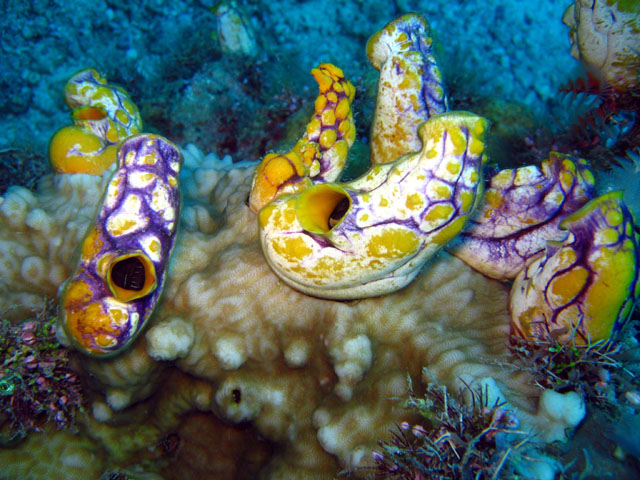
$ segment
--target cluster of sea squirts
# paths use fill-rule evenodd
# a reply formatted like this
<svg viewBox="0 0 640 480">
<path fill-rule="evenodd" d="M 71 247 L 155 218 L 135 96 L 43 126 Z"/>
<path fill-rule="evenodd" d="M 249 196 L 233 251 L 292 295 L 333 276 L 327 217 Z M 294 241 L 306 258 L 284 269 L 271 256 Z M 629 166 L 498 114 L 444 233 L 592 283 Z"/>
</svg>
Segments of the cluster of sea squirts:
<svg viewBox="0 0 640 480">
<path fill-rule="evenodd" d="M 264 256 L 275 274 L 286 284 L 303 293 L 321 298 L 345 300 L 389 294 L 409 284 L 428 260 L 443 246 L 484 274 L 513 284 L 510 303 L 513 331 L 526 338 L 588 343 L 612 337 L 630 316 L 638 294 L 638 243 L 631 214 L 617 192 L 595 198 L 594 178 L 587 161 L 555 151 L 539 165 L 500 171 L 483 182 L 488 121 L 470 112 L 450 111 L 427 22 L 420 14 L 405 14 L 388 24 L 367 43 L 367 56 L 380 73 L 377 103 L 371 131 L 371 167 L 363 176 L 348 182 L 338 182 L 356 133 L 351 106 L 356 91 L 338 67 L 324 63 L 311 71 L 320 86 L 314 112 L 303 136 L 289 153 L 267 155 L 256 169 L 248 205 L 256 214 Z M 115 355 L 132 344 L 154 310 L 163 285 L 178 226 L 180 150 L 165 138 L 143 133 L 138 110 L 123 89 L 110 85 L 92 68 L 75 74 L 64 89 L 75 125 L 59 130 L 52 139 L 49 155 L 57 173 L 101 173 L 118 162 L 95 217 L 82 244 L 75 272 L 60 291 L 61 321 L 67 340 L 85 353 L 98 356 Z"/>
</svg>

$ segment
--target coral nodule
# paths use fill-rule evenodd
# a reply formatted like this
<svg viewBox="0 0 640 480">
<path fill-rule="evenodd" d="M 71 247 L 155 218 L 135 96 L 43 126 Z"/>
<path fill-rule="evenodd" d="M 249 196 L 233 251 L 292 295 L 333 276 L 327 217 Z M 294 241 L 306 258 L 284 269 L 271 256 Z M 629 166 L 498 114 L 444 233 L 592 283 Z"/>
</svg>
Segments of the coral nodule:
<svg viewBox="0 0 640 480">
<path fill-rule="evenodd" d="M 86 353 L 101 356 L 118 353 L 132 343 L 141 331 L 153 310 L 161 293 L 170 256 L 174 246 L 180 211 L 180 200 L 178 178 L 183 158 L 176 146 L 159 136 L 142 134 L 130 138 L 122 144 L 118 152 L 119 165 L 108 185 L 94 223 L 90 227 L 80 247 L 78 264 L 75 272 L 63 285 L 60 292 L 61 314 L 60 320 L 65 332 L 79 349 Z"/>
</svg>

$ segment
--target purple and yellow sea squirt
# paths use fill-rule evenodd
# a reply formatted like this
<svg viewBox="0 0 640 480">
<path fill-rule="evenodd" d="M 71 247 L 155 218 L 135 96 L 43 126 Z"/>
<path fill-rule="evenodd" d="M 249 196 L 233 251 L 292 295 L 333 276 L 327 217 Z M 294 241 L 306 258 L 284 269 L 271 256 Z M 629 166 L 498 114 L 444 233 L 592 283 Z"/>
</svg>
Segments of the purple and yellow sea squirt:
<svg viewBox="0 0 640 480">
<path fill-rule="evenodd" d="M 381 72 L 378 84 L 378 92 L 371 134 L 371 164 L 379 164 L 394 161 L 401 155 L 420 150 L 421 140 L 418 135 L 418 127 L 431 116 L 448 111 L 447 100 L 440 70 L 433 52 L 433 40 L 429 35 L 430 31 L 428 21 L 422 16 L 411 12 L 394 19 L 369 39 L 366 49 L 369 62 Z"/>
<path fill-rule="evenodd" d="M 568 237 L 562 242 L 548 242 L 546 253 L 520 272 L 513 285 L 510 300 L 512 327 L 523 338 L 548 340 L 553 339 L 562 343 L 574 342 L 578 344 L 587 344 L 611 338 L 631 315 L 635 298 L 640 294 L 640 285 L 638 281 L 640 252 L 633 226 L 633 217 L 621 198 L 621 192 L 611 192 L 592 200 L 579 210 L 564 218 L 558 227 L 569 231 Z"/>
<path fill-rule="evenodd" d="M 629 92 L 640 88 L 640 3 L 636 0 L 575 0 L 563 14 L 563 22 L 570 28 L 571 54 L 574 58 L 581 60 L 587 69 L 608 85 L 621 92 Z"/>
<path fill-rule="evenodd" d="M 49 158 L 56 173 L 85 173 L 95 175 L 100 175 L 115 163 L 118 146 L 124 139 L 141 131 L 142 123 L 138 110 L 126 91 L 120 87 L 110 84 L 93 68 L 79 71 L 68 80 L 64 90 L 65 101 L 72 110 L 72 118 L 75 125 L 63 127 L 54 134 L 49 145 Z"/>
<path fill-rule="evenodd" d="M 487 126 L 487 120 L 467 112 L 449 112 L 431 117 L 418 130 L 423 142 L 422 151 L 401 157 L 397 161 L 374 166 L 360 178 L 346 183 L 323 183 L 314 185 L 296 195 L 285 195 L 274 200 L 259 212 L 260 237 L 266 259 L 276 274 L 291 287 L 310 295 L 331 299 L 351 299 L 375 296 L 396 291 L 411 282 L 426 261 L 442 246 L 460 232 L 474 208 L 481 184 L 484 146 L 483 139 Z"/>
<path fill-rule="evenodd" d="M 165 139 L 155 135 L 141 134 L 127 139 L 118 150 L 118 168 L 109 182 L 94 222 L 89 228 L 79 250 L 79 260 L 74 274 L 60 288 L 60 319 L 64 332 L 78 349 L 90 355 L 103 356 L 115 354 L 130 345 L 141 331 L 155 307 L 162 290 L 171 254 L 174 247 L 180 212 L 180 198 L 178 178 L 183 157 L 177 147 Z"/>
<path fill-rule="evenodd" d="M 305 134 L 295 145 L 290 152 L 283 154 L 270 153 L 266 155 L 257 168 L 254 175 L 249 200 L 250 209 L 255 213 L 276 197 L 285 194 L 298 193 L 311 185 L 313 181 L 337 181 L 345 166 L 349 149 L 354 141 L 356 131 L 351 106 L 355 93 L 355 88 L 344 76 L 342 70 L 332 64 L 324 63 L 310 71 L 319 84 L 319 94 L 315 102 L 315 111 L 306 128 Z"/>
<path fill-rule="evenodd" d="M 491 177 L 483 202 L 470 220 L 466 229 L 448 247 L 449 251 L 483 274 L 501 280 L 512 280 L 529 263 L 547 247 L 547 241 L 563 241 L 567 236 L 567 232 L 557 228 L 563 218 L 578 209 L 595 196 L 595 180 L 586 160 L 557 152 L 551 152 L 548 160 L 543 161 L 541 167 L 534 165 L 513 169 L 502 170 Z"/>
</svg>

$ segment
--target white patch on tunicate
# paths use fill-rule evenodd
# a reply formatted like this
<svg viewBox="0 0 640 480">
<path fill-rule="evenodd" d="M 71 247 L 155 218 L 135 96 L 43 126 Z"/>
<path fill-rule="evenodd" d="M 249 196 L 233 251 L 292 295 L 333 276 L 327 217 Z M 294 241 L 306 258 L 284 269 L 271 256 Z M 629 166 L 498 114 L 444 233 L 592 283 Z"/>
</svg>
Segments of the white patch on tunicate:
<svg viewBox="0 0 640 480">
<path fill-rule="evenodd" d="M 135 188 L 145 188 L 152 184 L 158 177 L 152 173 L 138 170 L 134 170 L 129 173 L 128 178 L 129 185 Z"/>
<path fill-rule="evenodd" d="M 109 234 L 116 237 L 133 233 L 140 231 L 146 228 L 150 220 L 141 214 L 141 203 L 140 198 L 136 195 L 128 195 L 121 206 L 107 218 L 106 227 Z"/>
<path fill-rule="evenodd" d="M 173 360 L 187 356 L 191 349 L 195 341 L 195 331 L 193 325 L 178 317 L 174 317 L 154 325 L 148 330 L 145 336 L 147 353 L 155 360 Z"/>
<path fill-rule="evenodd" d="M 140 317 L 139 313 L 135 312 L 131 312 L 129 316 L 131 331 L 134 332 L 136 331 L 139 323 Z"/>
<path fill-rule="evenodd" d="M 311 347 L 308 341 L 304 339 L 295 339 L 284 349 L 284 357 L 286 362 L 289 367 L 294 368 L 301 367 L 307 364 L 310 355 Z"/>
<path fill-rule="evenodd" d="M 162 212 L 163 219 L 167 221 L 173 221 L 175 218 L 175 211 L 170 202 L 170 195 L 166 185 L 158 183 L 152 192 L 152 196 L 150 206 L 155 212 Z"/>
<path fill-rule="evenodd" d="M 136 158 L 136 152 L 133 151 L 129 151 L 125 156 L 124 161 L 124 165 L 126 166 L 130 166 L 134 165 L 134 161 Z"/>
<path fill-rule="evenodd" d="M 103 300 L 104 309 L 111 316 L 111 321 L 117 325 L 121 329 L 128 320 L 134 332 L 139 319 L 139 314 L 136 312 L 130 312 L 128 304 L 118 300 L 113 297 L 105 297 Z M 117 318 L 123 319 L 123 323 L 116 323 L 115 320 Z"/>
<path fill-rule="evenodd" d="M 121 187 L 126 176 L 126 172 L 121 170 L 112 178 L 107 187 L 102 209 L 112 209 L 117 206 L 119 197 L 121 193 Z"/>
<path fill-rule="evenodd" d="M 243 338 L 237 335 L 223 335 L 215 340 L 212 350 L 213 354 L 219 362 L 221 367 L 226 370 L 234 370 L 240 367 L 247 359 L 247 354 Z"/>
<path fill-rule="evenodd" d="M 159 262 L 162 257 L 162 249 L 161 244 L 157 236 L 151 234 L 145 236 L 139 240 L 139 242 L 144 252 L 149 258 L 152 262 Z"/>
</svg>

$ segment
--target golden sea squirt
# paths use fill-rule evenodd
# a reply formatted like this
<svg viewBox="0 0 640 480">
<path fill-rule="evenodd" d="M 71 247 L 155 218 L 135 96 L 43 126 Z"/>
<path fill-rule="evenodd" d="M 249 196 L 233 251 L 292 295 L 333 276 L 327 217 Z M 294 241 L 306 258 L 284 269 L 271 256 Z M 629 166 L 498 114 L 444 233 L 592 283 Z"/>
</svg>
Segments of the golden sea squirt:
<svg viewBox="0 0 640 480">
<path fill-rule="evenodd" d="M 142 134 L 127 139 L 118 150 L 118 168 L 110 179 L 94 221 L 90 226 L 79 250 L 79 259 L 74 273 L 61 287 L 59 292 L 60 306 L 60 320 L 64 333 L 79 350 L 89 355 L 106 356 L 117 354 L 130 345 L 141 331 L 156 305 L 162 290 L 171 254 L 175 243 L 180 211 L 180 198 L 178 177 L 183 159 L 178 148 L 161 136 Z"/>
<path fill-rule="evenodd" d="M 640 252 L 637 236 L 634 231 L 632 215 L 622 200 L 622 192 L 611 192 L 598 197 L 562 220 L 559 227 L 569 232 L 567 239 L 561 242 L 549 242 L 545 254 L 525 268 L 516 278 L 511 291 L 510 305 L 513 331 L 525 338 L 543 340 L 555 339 L 562 343 L 588 344 L 611 338 L 630 317 L 634 302 L 640 293 L 639 272 L 638 268 Z"/>
<path fill-rule="evenodd" d="M 595 196 L 594 177 L 587 160 L 558 152 L 550 152 L 548 159 L 543 161 L 540 167 L 533 165 L 500 171 L 491 177 L 484 195 L 484 201 L 474 214 L 465 230 L 446 249 L 484 275 L 501 280 L 513 280 L 521 270 L 543 252 L 549 241 L 563 241 L 567 236 L 567 232 L 557 228 L 562 219 L 582 206 Z"/>
<path fill-rule="evenodd" d="M 256 169 L 253 179 L 249 202 L 250 209 L 255 213 L 279 195 L 297 193 L 310 186 L 314 182 L 328 182 L 337 180 L 345 166 L 349 149 L 354 142 L 356 129 L 353 121 L 352 104 L 356 90 L 344 76 L 342 70 L 331 64 L 323 63 L 311 71 L 319 86 L 319 94 L 314 104 L 315 111 L 308 124 L 305 133 L 290 151 L 284 154 L 271 153 L 267 154 Z"/>
<path fill-rule="evenodd" d="M 425 17 L 414 13 L 407 13 L 393 20 L 369 39 L 366 48 L 367 56 L 371 64 L 380 71 L 376 106 L 371 131 L 371 164 L 379 164 L 394 161 L 401 155 L 419 150 L 421 146 L 418 130 L 419 125 L 431 116 L 448 111 L 448 102 L 441 74 L 433 50 L 433 40 L 430 36 L 430 27 Z"/>
<path fill-rule="evenodd" d="M 124 89 L 107 83 L 106 79 L 93 68 L 78 71 L 69 79 L 64 90 L 65 103 L 73 110 L 71 114 L 74 125 L 63 127 L 54 134 L 49 144 L 49 157 L 55 173 L 84 173 L 94 175 L 100 175 L 115 163 L 118 147 L 123 140 L 142 131 L 142 122 L 138 109 Z"/>
<path fill-rule="evenodd" d="M 467 112 L 449 112 L 432 117 L 420 127 L 419 134 L 423 142 L 422 150 L 402 157 L 394 162 L 374 166 L 360 178 L 344 183 L 322 183 L 314 185 L 295 195 L 284 195 L 271 202 L 258 213 L 260 234 L 264 254 L 273 271 L 288 285 L 306 294 L 329 299 L 353 299 L 381 295 L 398 290 L 411 282 L 426 261 L 441 247 L 461 231 L 475 206 L 481 184 L 484 146 L 483 139 L 487 126 L 487 120 Z"/>
</svg>

